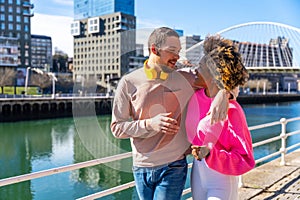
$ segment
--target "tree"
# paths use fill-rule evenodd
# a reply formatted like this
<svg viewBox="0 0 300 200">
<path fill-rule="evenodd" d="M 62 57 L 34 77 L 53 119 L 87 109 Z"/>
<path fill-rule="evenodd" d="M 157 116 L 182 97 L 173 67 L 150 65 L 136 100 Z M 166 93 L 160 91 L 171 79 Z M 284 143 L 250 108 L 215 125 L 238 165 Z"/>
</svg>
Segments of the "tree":
<svg viewBox="0 0 300 200">
<path fill-rule="evenodd" d="M 0 70 L 0 86 L 10 85 L 14 85 L 15 77 L 16 73 L 17 72 L 12 69 L 7 69 L 7 68 L 3 70 Z"/>
<path fill-rule="evenodd" d="M 67 72 L 68 66 L 67 67 L 68 59 L 68 55 L 66 54 L 56 54 L 54 55 L 53 56 L 53 70 L 51 71 L 56 72 Z"/>
<path fill-rule="evenodd" d="M 8 85 L 14 85 L 15 78 L 16 74 L 16 71 L 14 69 L 8 68 L 3 68 L 5 69 L 0 69 L 0 87 L 2 87 Z M 2 92 L 3 94 L 3 91 Z"/>
<path fill-rule="evenodd" d="M 69 91 L 73 90 L 74 82 L 73 83 L 73 78 L 72 74 L 67 74 L 61 75 L 63 74 L 58 74 L 57 76 L 57 80 L 56 87 L 57 85 L 57 90 L 59 90 L 64 93 L 68 93 Z"/>
<path fill-rule="evenodd" d="M 32 86 L 33 85 L 37 86 L 41 88 L 43 94 L 44 89 L 49 87 L 50 85 L 51 87 L 52 81 L 49 75 L 48 75 L 44 73 L 45 74 L 32 73 L 30 78 L 30 82 Z"/>
</svg>

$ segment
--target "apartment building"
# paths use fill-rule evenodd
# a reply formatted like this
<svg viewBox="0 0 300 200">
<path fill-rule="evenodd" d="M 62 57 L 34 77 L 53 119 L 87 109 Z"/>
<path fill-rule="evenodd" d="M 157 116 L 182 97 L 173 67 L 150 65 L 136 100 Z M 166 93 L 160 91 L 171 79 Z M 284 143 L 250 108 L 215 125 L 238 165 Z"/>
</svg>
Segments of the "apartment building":
<svg viewBox="0 0 300 200">
<path fill-rule="evenodd" d="M 101 0 L 88 2 L 89 6 L 87 6 L 80 1 L 74 0 L 74 12 L 75 14 L 74 21 L 71 25 L 71 33 L 74 38 L 73 76 L 74 80 L 78 82 L 84 82 L 92 80 L 96 80 L 97 85 L 104 87 L 107 87 L 107 80 L 119 78 L 125 73 L 128 72 L 129 68 L 130 57 L 136 55 L 135 51 L 136 49 L 136 18 L 134 15 L 134 1 L 120 1 L 116 0 L 112 1 L 105 1 Z M 96 5 L 97 9 L 93 5 L 91 9 L 91 4 Z"/>
<path fill-rule="evenodd" d="M 42 35 L 31 35 L 31 39 L 32 65 L 33 68 L 38 68 L 46 72 L 48 72 L 52 71 L 52 62 L 53 64 L 52 57 L 52 41 L 51 37 Z"/>
<path fill-rule="evenodd" d="M 33 15 L 32 11 L 33 7 L 33 4 L 31 4 L 30 0 L 0 0 L 0 51 L 2 52 L 0 58 L 0 65 L 1 71 L 11 70 L 18 71 L 18 74 L 23 74 L 21 75 L 26 76 L 26 68 L 31 65 L 31 45 L 30 24 L 30 20 Z M 15 84 L 23 85 L 25 81 L 20 81 L 18 82 L 16 77 Z"/>
</svg>

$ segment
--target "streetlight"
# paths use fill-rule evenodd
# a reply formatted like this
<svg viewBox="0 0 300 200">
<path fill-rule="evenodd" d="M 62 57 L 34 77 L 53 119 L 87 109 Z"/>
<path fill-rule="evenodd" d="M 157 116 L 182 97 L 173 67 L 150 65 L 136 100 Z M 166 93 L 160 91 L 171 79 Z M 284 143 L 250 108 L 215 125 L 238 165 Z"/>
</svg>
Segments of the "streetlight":
<svg viewBox="0 0 300 200">
<path fill-rule="evenodd" d="M 109 97 L 110 95 L 111 88 L 110 87 L 110 76 L 108 75 L 106 76 L 107 84 L 107 91 L 106 96 Z"/>
<path fill-rule="evenodd" d="M 29 75 L 29 71 L 30 69 L 40 74 L 41 74 L 45 73 L 41 70 L 37 68 L 35 68 L 27 67 L 26 71 L 25 86 L 25 95 L 27 95 L 28 91 L 28 87 Z"/>
<path fill-rule="evenodd" d="M 50 72 L 46 73 L 51 77 L 52 81 L 52 97 L 54 100 L 55 96 L 55 81 L 57 81 L 57 78 L 56 78 L 54 73 Z"/>
<path fill-rule="evenodd" d="M 28 81 L 29 73 L 29 69 L 30 71 L 31 67 L 27 67 L 26 72 L 25 85 L 25 95 L 27 95 Z"/>
<path fill-rule="evenodd" d="M 25 86 L 25 95 L 27 95 L 28 86 L 29 76 L 29 71 L 30 69 L 38 73 L 38 74 L 42 74 L 40 75 L 44 74 L 45 72 L 40 69 L 36 68 L 27 67 L 26 73 Z M 50 72 L 46 73 L 51 79 L 52 81 L 52 98 L 55 98 L 55 81 L 57 81 L 57 78 L 56 78 L 54 73 Z"/>
</svg>

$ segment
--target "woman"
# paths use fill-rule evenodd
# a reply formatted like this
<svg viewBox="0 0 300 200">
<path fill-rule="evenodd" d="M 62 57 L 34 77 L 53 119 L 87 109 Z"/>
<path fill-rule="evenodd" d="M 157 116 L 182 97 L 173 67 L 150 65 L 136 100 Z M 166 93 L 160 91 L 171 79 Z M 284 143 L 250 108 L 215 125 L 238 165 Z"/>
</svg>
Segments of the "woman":
<svg viewBox="0 0 300 200">
<path fill-rule="evenodd" d="M 196 200 L 211 199 L 218 200 L 233 200 L 238 199 L 238 176 L 250 170 L 255 166 L 255 162 L 253 154 L 252 141 L 244 113 L 241 107 L 235 99 L 229 100 L 229 108 L 226 120 L 215 124 L 211 125 L 209 117 L 207 114 L 212 101 L 219 90 L 222 89 L 229 91 L 245 83 L 248 78 L 248 74 L 242 62 L 242 58 L 233 42 L 218 36 L 208 36 L 204 42 L 204 55 L 197 69 L 198 83 L 202 84 L 203 88 L 197 91 L 190 100 L 187 111 L 186 122 L 186 127 L 188 139 L 192 144 L 194 159 L 191 177 L 191 184 L 193 199 Z"/>
</svg>

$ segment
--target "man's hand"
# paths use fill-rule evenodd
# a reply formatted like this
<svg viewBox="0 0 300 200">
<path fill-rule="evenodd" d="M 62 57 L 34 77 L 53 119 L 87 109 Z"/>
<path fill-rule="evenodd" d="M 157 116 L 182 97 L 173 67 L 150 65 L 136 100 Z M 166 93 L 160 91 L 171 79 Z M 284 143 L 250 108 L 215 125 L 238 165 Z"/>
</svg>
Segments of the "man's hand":
<svg viewBox="0 0 300 200">
<path fill-rule="evenodd" d="M 207 115 L 211 115 L 211 124 L 213 124 L 217 122 L 225 120 L 227 116 L 227 113 L 229 105 L 229 93 L 228 93 L 223 89 L 221 90 L 219 90 L 212 103 L 208 113 L 207 114 Z"/>
<path fill-rule="evenodd" d="M 207 156 L 209 155 L 210 151 L 210 149 L 206 146 L 201 146 L 193 145 L 191 146 L 192 150 L 192 155 L 193 155 L 195 159 L 200 160 L 201 160 Z"/>
<path fill-rule="evenodd" d="M 146 120 L 146 129 L 149 130 L 153 130 L 157 132 L 161 132 L 167 134 L 175 134 L 178 132 L 179 128 L 179 127 L 177 124 L 177 120 L 174 119 L 170 117 L 171 113 L 161 113 L 152 118 Z"/>
</svg>

